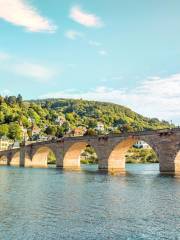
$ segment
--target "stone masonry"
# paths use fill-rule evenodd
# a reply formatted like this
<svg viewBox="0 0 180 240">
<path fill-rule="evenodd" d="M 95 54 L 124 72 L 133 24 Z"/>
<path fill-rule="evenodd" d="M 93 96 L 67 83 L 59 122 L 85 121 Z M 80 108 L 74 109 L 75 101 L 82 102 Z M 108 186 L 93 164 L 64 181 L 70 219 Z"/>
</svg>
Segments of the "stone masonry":
<svg viewBox="0 0 180 240">
<path fill-rule="evenodd" d="M 25 167 L 47 167 L 47 158 L 50 151 L 54 153 L 56 157 L 56 165 L 58 168 L 69 169 L 80 169 L 80 156 L 83 150 L 89 145 L 93 147 L 98 157 L 98 165 L 100 170 L 111 172 L 121 172 L 125 171 L 125 156 L 129 148 L 139 140 L 143 140 L 151 146 L 157 155 L 159 160 L 160 172 L 164 172 L 171 173 L 180 172 L 180 127 L 175 129 L 168 129 L 153 131 L 146 131 L 133 133 L 119 134 L 100 136 L 65 137 L 57 140 L 42 142 L 38 142 L 27 145 L 23 145 L 19 148 L 0 152 L 0 165 L 13 165 Z"/>
</svg>

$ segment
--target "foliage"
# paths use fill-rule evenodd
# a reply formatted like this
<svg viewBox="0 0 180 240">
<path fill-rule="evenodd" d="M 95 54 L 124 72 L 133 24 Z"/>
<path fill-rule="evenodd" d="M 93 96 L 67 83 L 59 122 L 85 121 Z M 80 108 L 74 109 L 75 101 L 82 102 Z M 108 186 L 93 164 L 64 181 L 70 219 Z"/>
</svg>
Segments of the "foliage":
<svg viewBox="0 0 180 240">
<path fill-rule="evenodd" d="M 89 146 L 88 146 L 81 155 L 81 159 L 80 159 L 82 164 L 94 164 L 98 163 L 98 159 L 96 154 L 93 148 Z"/>
<path fill-rule="evenodd" d="M 150 148 L 146 149 L 140 148 L 140 149 L 132 147 L 133 148 L 130 148 L 126 156 L 126 162 L 129 163 L 157 163 L 158 161 L 158 159 L 154 151 Z"/>
<path fill-rule="evenodd" d="M 9 128 L 7 124 L 4 124 L 0 125 L 0 137 L 4 136 L 8 136 L 9 130 Z"/>
<path fill-rule="evenodd" d="M 55 136 L 57 132 L 57 127 L 52 125 L 51 125 L 47 127 L 45 131 L 46 134 L 50 135 Z"/>
<path fill-rule="evenodd" d="M 96 135 L 96 131 L 94 129 L 90 128 L 88 129 L 87 130 L 85 134 L 86 135 L 91 136 L 95 136 Z"/>
<path fill-rule="evenodd" d="M 119 133 L 135 131 L 158 129 L 174 127 L 174 126 L 165 121 L 160 121 L 157 119 L 151 119 L 138 114 L 123 106 L 115 104 L 102 102 L 80 100 L 66 99 L 50 99 L 31 101 L 23 101 L 21 95 L 16 96 L 7 96 L 4 98 L 0 95 L 0 135 L 6 135 L 13 139 L 17 139 L 22 140 L 22 132 L 20 125 L 28 129 L 32 126 L 32 122 L 41 129 L 42 134 L 60 137 L 79 126 L 87 127 L 87 134 L 93 135 L 97 133 L 96 129 L 98 122 L 104 123 L 105 133 Z M 55 121 L 59 115 L 65 120 L 63 124 L 59 124 Z"/>
<path fill-rule="evenodd" d="M 50 153 L 48 155 L 48 164 L 55 164 L 56 162 L 56 158 L 53 152 L 51 150 Z"/>
<path fill-rule="evenodd" d="M 152 149 L 153 148 L 144 149 L 142 148 L 138 149 L 133 147 L 131 148 L 130 148 L 126 155 L 126 163 L 157 163 L 158 161 L 158 159 L 155 153 Z M 81 155 L 81 163 L 86 164 L 96 164 L 98 163 L 98 159 L 96 154 L 93 148 L 91 147 L 87 147 L 83 153 Z"/>
<path fill-rule="evenodd" d="M 9 128 L 9 133 L 8 135 L 10 139 L 19 140 L 19 141 L 22 140 L 22 135 L 21 126 L 20 128 L 19 124 L 15 123 L 10 123 Z"/>
</svg>

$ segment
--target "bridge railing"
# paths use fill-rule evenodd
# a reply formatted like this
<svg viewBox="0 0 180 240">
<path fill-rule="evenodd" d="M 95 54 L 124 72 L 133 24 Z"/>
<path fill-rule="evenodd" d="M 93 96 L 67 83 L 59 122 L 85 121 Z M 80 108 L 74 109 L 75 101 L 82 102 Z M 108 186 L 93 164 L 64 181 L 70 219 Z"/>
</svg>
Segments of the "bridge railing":
<svg viewBox="0 0 180 240">
<path fill-rule="evenodd" d="M 117 135 L 116 133 L 112 134 L 96 135 L 75 136 L 66 136 L 59 138 L 55 138 L 51 140 L 41 141 L 42 142 L 38 141 L 29 144 L 34 145 L 38 144 L 40 145 L 44 143 L 60 142 L 69 141 L 76 139 L 80 140 L 92 138 L 91 139 L 103 138 L 114 137 L 123 137 L 136 136 L 153 135 L 156 133 L 159 134 L 163 133 L 167 133 L 180 132 L 180 128 L 179 127 L 177 128 L 167 129 L 149 130 L 134 132 L 118 133 Z"/>
</svg>

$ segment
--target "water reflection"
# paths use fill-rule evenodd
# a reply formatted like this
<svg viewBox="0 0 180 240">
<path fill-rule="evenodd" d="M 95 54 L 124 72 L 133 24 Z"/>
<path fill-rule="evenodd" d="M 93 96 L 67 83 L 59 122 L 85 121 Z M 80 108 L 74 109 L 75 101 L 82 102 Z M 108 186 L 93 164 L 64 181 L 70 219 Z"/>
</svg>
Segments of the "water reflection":
<svg viewBox="0 0 180 240">
<path fill-rule="evenodd" d="M 163 176 L 159 173 L 157 164 L 133 165 L 126 165 L 128 171 L 123 175 L 114 176 L 98 172 L 97 166 L 84 166 L 80 172 L 63 171 L 54 168 L 44 169 L 30 169 L 7 167 L 0 167 L 0 239 L 6 240 L 13 239 L 27 240 L 32 239 L 101 239 L 178 239 L 180 230 L 180 178 L 175 176 Z"/>
</svg>

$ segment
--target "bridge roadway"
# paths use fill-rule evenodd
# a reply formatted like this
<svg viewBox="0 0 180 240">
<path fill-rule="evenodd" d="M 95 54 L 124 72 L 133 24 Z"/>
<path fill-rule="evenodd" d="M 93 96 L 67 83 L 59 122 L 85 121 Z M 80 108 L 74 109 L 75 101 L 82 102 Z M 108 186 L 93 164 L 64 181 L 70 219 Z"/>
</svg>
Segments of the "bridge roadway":
<svg viewBox="0 0 180 240">
<path fill-rule="evenodd" d="M 159 162 L 159 166 L 160 172 L 164 172 L 171 173 L 180 172 L 180 128 L 176 128 L 172 129 L 166 129 L 151 131 L 146 131 L 129 133 L 119 134 L 113 134 L 97 136 L 64 137 L 60 139 L 33 143 L 27 145 L 22 143 L 20 148 L 12 149 L 4 151 L 0 151 L 0 165 L 11 165 L 27 167 L 47 167 L 47 161 L 49 152 L 51 151 L 55 154 L 57 167 L 65 169 L 80 169 L 80 156 L 83 150 L 88 146 L 92 146 L 97 154 L 99 170 L 110 172 L 120 172 L 125 171 L 125 157 L 129 148 L 139 140 L 144 141 L 150 145 L 157 155 Z"/>
</svg>

